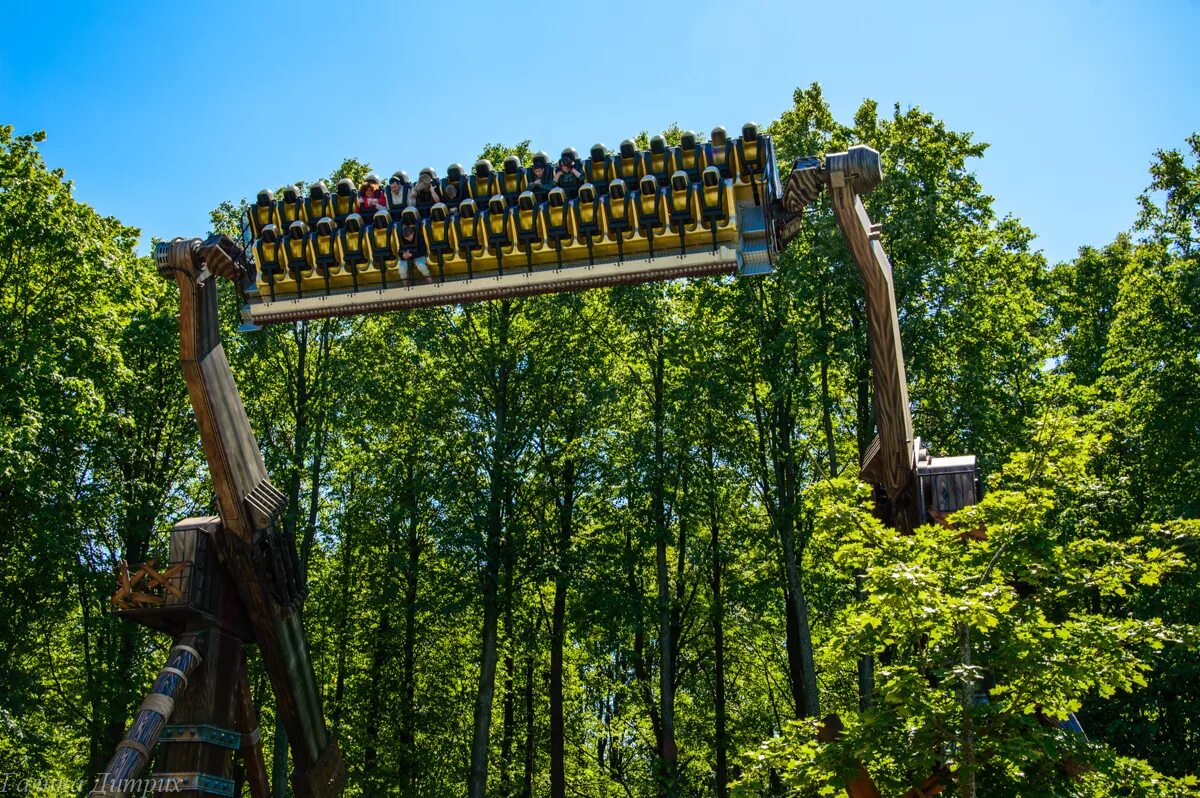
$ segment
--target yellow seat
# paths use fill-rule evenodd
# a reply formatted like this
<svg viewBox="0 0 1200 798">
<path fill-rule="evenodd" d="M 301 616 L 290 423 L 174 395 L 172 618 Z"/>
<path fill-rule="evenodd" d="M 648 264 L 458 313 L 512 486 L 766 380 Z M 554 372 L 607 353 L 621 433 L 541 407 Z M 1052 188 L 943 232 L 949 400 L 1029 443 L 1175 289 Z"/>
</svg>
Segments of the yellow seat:
<svg viewBox="0 0 1200 798">
<path fill-rule="evenodd" d="M 602 243 L 606 235 L 605 218 L 600 198 L 595 187 L 590 181 L 580 187 L 578 197 L 570 203 L 570 207 L 575 239 L 587 248 L 589 265 L 594 264 L 595 249 L 596 245 Z"/>
<path fill-rule="evenodd" d="M 655 247 L 656 238 L 662 246 L 669 235 L 663 191 L 659 189 L 656 178 L 648 173 L 640 181 L 638 191 L 632 201 L 637 232 L 640 237 L 645 239 L 651 259 L 656 256 Z"/>
<path fill-rule="evenodd" d="M 490 199 L 486 210 L 481 213 L 481 224 L 484 230 L 486 244 L 489 254 L 496 259 L 498 271 L 502 274 L 504 257 L 514 254 L 516 239 L 513 218 L 515 210 L 509 207 L 504 195 L 498 194 Z"/>
<path fill-rule="evenodd" d="M 613 158 L 609 156 L 604 143 L 598 143 L 592 146 L 589 159 L 584 163 L 583 173 L 585 181 L 593 185 L 594 191 L 597 195 L 605 194 L 611 181 L 617 177 L 613 164 Z"/>
<path fill-rule="evenodd" d="M 427 254 L 422 223 L 418 210 L 414 207 L 408 207 L 402 212 L 400 225 L 393 225 L 392 229 L 396 231 L 398 251 L 398 261 L 397 266 L 402 283 L 408 286 L 411 268 L 416 268 L 421 274 L 425 282 L 432 282 L 427 261 Z"/>
<path fill-rule="evenodd" d="M 396 269 L 400 253 L 398 228 L 400 223 L 392 221 L 391 213 L 380 210 L 372 217 L 371 224 L 365 232 L 365 236 L 370 253 L 372 280 L 378 279 L 382 288 L 386 288 L 390 270 Z M 415 215 L 415 209 L 407 209 Z"/>
<path fill-rule="evenodd" d="M 445 280 L 446 263 L 453 258 L 453 245 L 451 235 L 451 225 L 449 209 L 446 204 L 438 202 L 431 207 L 429 219 L 424 220 L 423 227 L 425 245 L 430 264 L 437 264 L 439 283 Z"/>
<path fill-rule="evenodd" d="M 514 207 L 521 192 L 525 191 L 527 186 L 527 173 L 516 156 L 508 156 L 503 163 L 503 168 L 498 177 L 498 193 L 502 195 L 508 207 Z"/>
<path fill-rule="evenodd" d="M 463 200 L 454 216 L 452 228 L 453 240 L 453 249 L 457 257 L 465 260 L 468 279 L 473 278 L 476 266 L 487 257 L 486 238 L 475 199 L 468 198 Z"/>
<path fill-rule="evenodd" d="M 468 181 L 468 195 L 475 200 L 477 206 L 483 204 L 493 195 L 498 192 L 498 183 L 497 176 L 494 172 L 490 161 L 486 159 L 481 159 L 475 163 L 473 172 Z"/>
<path fill-rule="evenodd" d="M 333 199 L 334 211 L 333 218 L 337 226 L 343 225 L 349 214 L 356 212 L 358 208 L 358 193 L 353 182 L 345 177 L 336 183 Z"/>
<path fill-rule="evenodd" d="M 538 208 L 535 195 L 532 191 L 527 190 L 518 197 L 517 205 L 512 214 L 513 226 L 517 249 L 526 256 L 526 266 L 532 271 L 534 254 L 541 250 L 541 237 Z"/>
<path fill-rule="evenodd" d="M 602 224 L 606 232 L 607 239 L 616 245 L 616 250 L 619 260 L 623 260 L 627 248 L 634 246 L 637 234 L 632 199 L 626 190 L 626 183 L 620 179 L 615 179 L 610 184 L 607 195 L 602 198 L 601 206 L 604 217 Z"/>
<path fill-rule="evenodd" d="M 659 134 L 650 139 L 650 149 L 642 153 L 642 158 L 639 178 L 649 175 L 655 178 L 657 186 L 663 187 L 668 184 L 671 174 L 671 154 L 668 150 L 665 139 Z"/>
<path fill-rule="evenodd" d="M 306 202 L 306 225 L 315 225 L 318 220 L 324 217 L 334 217 L 333 203 L 327 188 L 323 182 L 318 181 L 309 187 L 309 193 Z"/>
<path fill-rule="evenodd" d="M 709 143 L 705 146 L 707 163 L 717 168 L 722 179 L 732 179 L 735 173 L 736 157 L 733 145 L 728 139 L 726 129 L 719 125 L 712 130 Z"/>
<path fill-rule="evenodd" d="M 372 253 L 367 228 L 360 214 L 354 213 L 347 217 L 344 228 L 338 231 L 342 258 L 343 272 L 349 274 L 355 291 L 359 288 L 360 275 L 364 275 L 371 269 Z M 390 215 L 385 209 L 379 209 L 375 215 L 382 214 L 385 219 L 390 219 Z"/>
<path fill-rule="evenodd" d="M 541 230 L 541 238 L 547 250 L 553 249 L 557 267 L 561 269 L 564 250 L 569 250 L 574 243 L 571 215 L 567 203 L 567 195 L 563 188 L 556 187 L 549 192 L 547 201 L 541 208 L 540 218 Z"/>
<path fill-rule="evenodd" d="M 255 203 L 248 208 L 248 219 L 253 240 L 259 238 L 263 229 L 269 224 L 280 225 L 277 204 L 273 194 L 269 189 L 264 189 L 257 194 Z"/>
<path fill-rule="evenodd" d="M 757 125 L 751 121 L 742 127 L 742 136 L 738 138 L 735 144 L 736 150 L 736 157 L 737 183 L 742 184 L 748 184 L 751 188 L 756 205 L 761 204 L 760 190 L 759 186 L 765 166 L 764 160 L 765 148 L 761 146 L 761 140 Z"/>
<path fill-rule="evenodd" d="M 700 212 L 700 224 L 710 232 L 713 253 L 717 251 L 719 238 L 727 238 L 727 231 L 736 237 L 736 228 L 732 211 L 734 204 L 732 187 L 722 178 L 719 169 L 714 166 L 710 166 L 702 172 L 701 187 L 698 193 Z"/>
<path fill-rule="evenodd" d="M 673 234 L 679 238 L 680 254 L 686 254 L 687 234 L 696 232 L 700 215 L 695 189 L 686 171 L 678 170 L 673 174 L 669 185 L 666 190 L 666 197 L 665 201 L 669 223 Z"/>
<path fill-rule="evenodd" d="M 285 236 L 282 241 L 282 248 L 284 255 L 284 265 L 288 276 L 292 284 L 289 288 L 298 294 L 303 295 L 304 280 L 308 277 L 308 227 L 303 221 L 296 220 L 290 225 Z"/>
<path fill-rule="evenodd" d="M 641 174 L 642 164 L 642 158 L 633 140 L 627 139 L 621 142 L 618 154 L 613 158 L 612 162 L 615 178 L 621 180 L 625 183 L 626 193 L 636 191 Z"/>
<path fill-rule="evenodd" d="M 280 241 L 279 228 L 274 224 L 267 224 L 263 228 L 258 239 L 254 245 L 254 256 L 259 275 L 258 280 L 261 295 L 261 287 L 265 285 L 272 300 L 274 300 L 276 293 L 276 284 L 285 271 L 285 258 Z"/>
<path fill-rule="evenodd" d="M 294 221 L 301 221 L 307 224 L 308 220 L 306 203 L 297 186 L 288 186 L 282 191 L 281 198 L 277 203 L 280 231 L 286 231 Z"/>
<path fill-rule="evenodd" d="M 332 277 L 335 271 L 340 269 L 342 254 L 335 223 L 330 217 L 319 218 L 314 230 L 309 235 L 307 254 L 307 262 L 312 273 L 323 280 L 326 295 L 330 293 Z"/>
<path fill-rule="evenodd" d="M 672 150 L 672 168 L 676 171 L 684 171 L 687 175 L 689 182 L 696 184 L 700 183 L 702 171 L 708 166 L 706 148 L 698 144 L 696 134 L 691 131 L 686 131 L 681 136 L 680 145 Z"/>
</svg>

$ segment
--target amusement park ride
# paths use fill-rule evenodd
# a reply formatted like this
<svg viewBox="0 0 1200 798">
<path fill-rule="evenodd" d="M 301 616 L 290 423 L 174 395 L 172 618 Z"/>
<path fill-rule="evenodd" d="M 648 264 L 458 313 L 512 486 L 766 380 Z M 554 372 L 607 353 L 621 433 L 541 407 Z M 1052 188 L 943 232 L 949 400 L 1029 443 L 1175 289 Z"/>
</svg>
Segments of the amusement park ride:
<svg viewBox="0 0 1200 798">
<path fill-rule="evenodd" d="M 132 573 L 122 564 L 113 601 L 118 616 L 173 635 L 171 653 L 92 796 L 124 796 L 137 784 L 189 796 L 234 795 L 233 756 L 240 753 L 252 797 L 269 795 L 256 714 L 247 685 L 245 646 L 258 644 L 293 758 L 292 787 L 297 798 L 340 796 L 345 776 L 342 755 L 327 727 L 300 617 L 305 588 L 294 540 L 281 526 L 285 499 L 270 481 L 220 340 L 217 295 L 219 277 L 233 283 L 246 301 L 244 317 L 252 325 L 397 310 L 705 275 L 766 273 L 801 224 L 803 210 L 826 190 L 865 287 L 878 433 L 862 466 L 862 478 L 875 486 L 877 510 L 885 522 L 905 531 L 976 501 L 975 457 L 932 458 L 913 434 L 890 263 L 860 198 L 883 179 L 879 154 L 867 147 L 798 160 L 782 183 L 771 139 L 750 123 L 735 140 L 718 128 L 707 145 L 686 136 L 681 147 L 670 148 L 657 136 L 645 152 L 626 142 L 612 155 L 598 144 L 583 163 L 583 185 L 532 191 L 532 172 L 510 158 L 498 172 L 482 160 L 468 177 L 456 164 L 441 181 L 442 195 L 457 201 L 380 209 L 364 220 L 351 185 L 339 185 L 332 195 L 319 183 L 301 200 L 298 189 L 285 190 L 279 202 L 265 190 L 248 210 L 243 243 L 222 236 L 161 242 L 154 251 L 159 272 L 180 287 L 180 359 L 217 496 L 217 515 L 180 521 L 171 532 L 169 563 L 160 570 L 152 560 Z M 407 281 L 398 266 L 401 235 L 415 228 L 421 236 L 431 279 Z M 141 778 L 158 745 L 157 769 Z"/>
</svg>

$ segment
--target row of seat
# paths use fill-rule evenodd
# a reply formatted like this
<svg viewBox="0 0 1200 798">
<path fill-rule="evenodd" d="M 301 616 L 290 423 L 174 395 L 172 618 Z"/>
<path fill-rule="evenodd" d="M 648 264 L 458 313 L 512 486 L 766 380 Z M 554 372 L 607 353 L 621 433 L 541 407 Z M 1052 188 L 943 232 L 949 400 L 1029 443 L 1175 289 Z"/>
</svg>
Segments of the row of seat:
<svg viewBox="0 0 1200 798">
<path fill-rule="evenodd" d="M 643 177 L 654 176 L 660 185 L 666 185 L 677 172 L 683 172 L 692 184 L 699 184 L 704 170 L 714 166 L 722 178 L 741 188 L 749 187 L 755 200 L 759 200 L 756 182 L 766 169 L 767 149 L 756 124 L 747 123 L 737 139 L 729 139 L 723 127 L 714 128 L 710 142 L 701 145 L 693 132 L 684 133 L 678 147 L 669 147 L 662 136 L 653 136 L 648 150 L 638 150 L 633 140 L 624 140 L 616 153 L 610 154 L 602 143 L 593 146 L 588 159 L 581 161 L 573 148 L 567 148 L 561 155 L 577 164 L 583 178 L 564 181 L 562 187 L 570 201 L 576 198 L 581 182 L 591 183 L 599 195 L 605 195 L 613 181 L 622 181 L 627 191 L 636 191 Z M 459 163 L 449 166 L 446 177 L 438 179 L 431 168 L 425 169 L 437 182 L 440 201 L 453 211 L 468 197 L 480 205 L 499 195 L 509 207 L 514 207 L 523 191 L 532 191 L 538 203 L 547 201 L 556 165 L 543 151 L 534 156 L 530 167 L 523 167 L 517 157 L 509 156 L 498 171 L 486 158 L 477 162 L 471 174 L 466 174 Z M 257 240 L 268 223 L 286 230 L 295 220 L 311 225 L 328 216 L 341 228 L 350 214 L 367 212 L 352 180 L 339 180 L 332 193 L 321 181 L 310 186 L 306 198 L 295 185 L 284 189 L 278 200 L 270 190 L 261 190 L 247 212 L 251 237 Z M 420 217 L 427 219 L 436 201 L 430 196 L 421 196 L 404 171 L 397 172 L 391 177 L 400 181 L 399 196 L 394 198 L 385 185 L 382 192 L 393 221 L 398 222 L 405 207 L 416 207 Z"/>
<path fill-rule="evenodd" d="M 420 257 L 438 279 L 463 274 L 472 277 L 491 272 L 549 264 L 562 265 L 633 256 L 652 257 L 704 246 L 713 248 L 737 238 L 737 219 L 733 186 L 721 177 L 720 169 L 709 165 L 695 185 L 681 169 L 661 188 L 653 175 L 644 175 L 631 193 L 622 179 L 611 180 L 603 194 L 590 182 L 581 186 L 574 200 L 559 186 L 547 192 L 547 201 L 539 203 L 533 191 L 523 191 L 511 208 L 502 194 L 493 195 L 484 207 L 468 196 L 453 210 L 445 203 L 434 203 L 426 219 L 412 206 L 404 209 L 398 222 L 383 208 L 367 219 L 356 213 L 349 214 L 340 229 L 331 216 L 321 217 L 311 231 L 303 220 L 293 220 L 285 231 L 269 223 L 253 246 L 261 293 L 271 295 L 360 287 L 408 278 L 409 269 L 401 256 L 407 249 L 414 261 Z"/>
</svg>

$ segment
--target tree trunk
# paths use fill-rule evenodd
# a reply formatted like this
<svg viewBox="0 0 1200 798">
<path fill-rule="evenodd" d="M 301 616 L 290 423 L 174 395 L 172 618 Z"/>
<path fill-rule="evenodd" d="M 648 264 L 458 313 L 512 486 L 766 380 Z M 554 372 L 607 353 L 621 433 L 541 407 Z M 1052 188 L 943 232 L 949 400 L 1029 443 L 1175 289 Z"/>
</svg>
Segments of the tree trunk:
<svg viewBox="0 0 1200 798">
<path fill-rule="evenodd" d="M 559 505 L 558 561 L 556 566 L 554 602 L 552 612 L 550 681 L 549 688 L 550 734 L 550 798 L 565 798 L 565 753 L 563 705 L 563 649 L 565 634 L 565 605 L 568 586 L 568 557 L 572 539 L 575 480 L 575 461 L 568 457 L 563 465 L 562 478 L 562 495 Z"/>
<path fill-rule="evenodd" d="M 709 515 L 712 567 L 711 572 L 711 587 L 712 595 L 711 614 L 714 644 L 714 688 L 715 764 L 716 798 L 727 798 L 729 777 L 727 755 L 728 741 L 726 723 L 725 668 L 722 579 L 722 554 L 720 540 L 720 520 L 717 500 L 714 452 L 711 443 L 708 447 L 708 473 Z"/>
<path fill-rule="evenodd" d="M 535 737 L 536 733 L 534 695 L 534 656 L 528 656 L 526 662 L 525 697 L 526 733 L 524 757 L 524 774 L 521 798 L 531 798 L 535 758 Z M 536 631 L 531 637 L 536 637 Z"/>
<path fill-rule="evenodd" d="M 515 733 L 515 710 L 513 617 L 512 607 L 513 601 L 513 564 L 511 556 L 506 556 L 504 568 L 505 595 L 504 608 L 505 674 L 503 708 L 503 723 L 501 753 L 501 781 L 499 794 L 507 798 L 511 793 L 511 773 L 512 755 Z"/>
<path fill-rule="evenodd" d="M 408 475 L 412 504 L 408 526 L 407 547 L 407 567 L 405 571 L 405 600 L 401 687 L 402 697 L 401 720 L 399 733 L 400 745 L 400 785 L 404 794 L 411 794 L 417 781 L 418 765 L 415 748 L 415 727 L 416 717 L 415 694 L 416 685 L 415 662 L 415 649 L 417 632 L 416 606 L 419 586 L 420 544 L 418 514 L 415 492 L 414 476 L 410 465 Z"/>
<path fill-rule="evenodd" d="M 659 621 L 659 710 L 661 728 L 659 755 L 661 762 L 661 794 L 667 798 L 674 798 L 676 793 L 677 748 L 674 733 L 674 667 L 675 659 L 672 616 L 671 587 L 667 558 L 667 529 L 665 483 L 665 455 L 664 432 L 665 418 L 664 395 L 664 359 L 660 343 L 654 366 L 654 465 L 652 479 L 652 523 L 655 531 Z"/>
</svg>

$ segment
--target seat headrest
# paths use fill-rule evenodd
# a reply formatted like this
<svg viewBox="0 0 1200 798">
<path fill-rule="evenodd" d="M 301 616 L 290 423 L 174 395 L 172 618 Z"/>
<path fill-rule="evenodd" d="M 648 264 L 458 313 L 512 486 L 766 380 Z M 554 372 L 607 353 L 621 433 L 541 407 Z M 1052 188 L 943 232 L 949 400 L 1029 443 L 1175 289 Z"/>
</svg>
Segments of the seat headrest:
<svg viewBox="0 0 1200 798">
<path fill-rule="evenodd" d="M 302 220 L 295 220 L 288 226 L 288 236 L 292 238 L 303 237 L 307 232 L 307 227 Z"/>
<path fill-rule="evenodd" d="M 520 194 L 518 198 L 518 208 L 523 211 L 532 211 L 535 205 L 535 198 L 533 193 L 529 191 L 525 191 Z"/>
<path fill-rule="evenodd" d="M 566 196 L 565 191 L 559 187 L 555 187 L 548 192 L 548 201 L 551 206 L 556 207 L 561 207 L 565 204 Z"/>
<path fill-rule="evenodd" d="M 432 179 L 436 179 L 437 176 L 435 170 L 431 167 L 426 167 L 421 169 L 419 173 L 419 177 L 427 176 Z"/>
<path fill-rule="evenodd" d="M 710 138 L 712 144 L 722 146 L 726 144 L 727 140 L 727 130 L 722 126 L 718 126 L 712 129 Z"/>
<path fill-rule="evenodd" d="M 458 163 L 453 163 L 447 169 L 447 179 L 453 181 L 457 181 L 461 179 L 463 175 L 463 169 L 462 165 Z"/>
<path fill-rule="evenodd" d="M 742 128 L 742 136 L 745 141 L 757 141 L 759 132 L 757 123 L 752 122 L 747 122 Z"/>
<path fill-rule="evenodd" d="M 260 206 L 268 206 L 273 202 L 274 198 L 273 192 L 268 189 L 262 189 L 257 195 L 257 204 Z"/>
<path fill-rule="evenodd" d="M 602 161 L 606 159 L 607 155 L 607 149 L 603 143 L 597 143 L 590 148 L 590 156 L 593 161 Z"/>
<path fill-rule="evenodd" d="M 596 191 L 594 185 L 591 183 L 583 183 L 578 190 L 578 197 L 580 202 L 589 203 L 595 201 Z"/>
<path fill-rule="evenodd" d="M 625 196 L 626 186 L 623 180 L 617 179 L 610 182 L 608 195 L 615 199 L 621 199 Z"/>
<path fill-rule="evenodd" d="M 643 194 L 656 192 L 657 188 L 657 181 L 654 175 L 648 174 L 643 176 L 639 184 L 640 189 Z"/>
<path fill-rule="evenodd" d="M 486 177 L 490 175 L 492 168 L 491 162 L 486 159 L 480 159 L 474 166 L 476 176 L 481 177 Z"/>
<path fill-rule="evenodd" d="M 338 195 L 346 196 L 353 193 L 355 189 L 354 183 L 349 178 L 343 178 L 337 182 L 335 189 Z"/>
<path fill-rule="evenodd" d="M 689 149 L 694 149 L 696 145 L 696 134 L 692 131 L 685 131 L 681 136 L 680 144 L 682 148 Z"/>
<path fill-rule="evenodd" d="M 362 229 L 363 221 L 362 216 L 356 213 L 349 214 L 344 223 L 347 230 L 351 232 L 358 232 Z"/>
<path fill-rule="evenodd" d="M 387 210 L 382 209 L 377 210 L 372 218 L 372 223 L 374 227 L 383 228 L 390 226 L 391 220 L 391 215 Z"/>
<path fill-rule="evenodd" d="M 621 156 L 626 158 L 635 156 L 637 151 L 635 143 L 629 139 L 621 141 L 620 148 L 620 152 Z"/>
<path fill-rule="evenodd" d="M 311 199 L 318 200 L 322 200 L 327 197 L 328 191 L 324 183 L 319 181 L 309 186 L 309 195 Z"/>
<path fill-rule="evenodd" d="M 295 186 L 287 186 L 282 193 L 283 197 L 286 202 L 296 202 L 299 198 L 299 189 Z"/>
<path fill-rule="evenodd" d="M 519 158 L 516 156 L 508 156 L 503 163 L 503 168 L 505 173 L 511 175 L 515 174 L 519 171 L 521 166 Z"/>
<path fill-rule="evenodd" d="M 278 239 L 278 229 L 276 225 L 272 224 L 266 224 L 261 231 L 261 240 L 267 243 L 275 243 Z"/>
<path fill-rule="evenodd" d="M 419 214 L 416 208 L 409 206 L 402 210 L 401 215 L 401 219 L 402 223 L 410 225 L 415 225 L 419 223 Z"/>
<path fill-rule="evenodd" d="M 672 176 L 671 181 L 672 189 L 676 191 L 685 190 L 689 187 L 689 181 L 687 173 L 681 170 L 677 170 Z"/>
<path fill-rule="evenodd" d="M 572 147 L 566 147 L 561 153 L 560 158 L 566 159 L 568 158 L 573 161 L 578 161 L 578 154 L 576 149 Z"/>
<path fill-rule="evenodd" d="M 703 171 L 702 176 L 703 184 L 707 187 L 713 187 L 718 186 L 721 180 L 720 171 L 716 166 L 709 166 Z"/>
<path fill-rule="evenodd" d="M 334 226 L 333 220 L 328 217 L 323 217 L 318 220 L 316 228 L 317 233 L 321 235 L 329 235 L 333 232 Z"/>
<path fill-rule="evenodd" d="M 465 198 L 460 204 L 458 208 L 458 214 L 464 218 L 473 218 L 476 214 L 477 207 L 475 201 L 471 198 Z"/>
<path fill-rule="evenodd" d="M 666 143 L 664 138 L 658 134 L 650 139 L 650 151 L 655 154 L 664 154 L 666 147 Z"/>
<path fill-rule="evenodd" d="M 489 211 L 492 213 L 503 213 L 505 209 L 505 201 L 503 195 L 495 195 L 489 199 Z"/>
<path fill-rule="evenodd" d="M 397 179 L 403 184 L 408 184 L 410 181 L 409 177 L 404 170 L 398 170 L 392 174 L 391 178 L 389 178 L 389 183 L 392 180 Z"/>
<path fill-rule="evenodd" d="M 540 151 L 534 155 L 532 159 L 532 165 L 536 167 L 540 166 L 544 168 L 548 166 L 549 162 L 549 156 L 544 151 Z"/>
<path fill-rule="evenodd" d="M 444 203 L 438 202 L 433 205 L 430 210 L 430 218 L 435 221 L 445 221 L 447 217 L 448 209 Z"/>
</svg>

